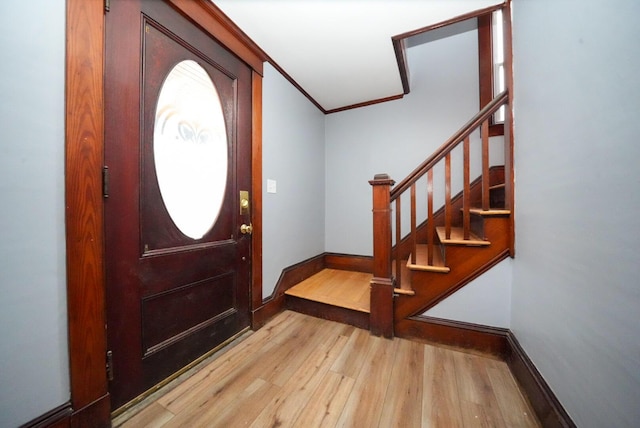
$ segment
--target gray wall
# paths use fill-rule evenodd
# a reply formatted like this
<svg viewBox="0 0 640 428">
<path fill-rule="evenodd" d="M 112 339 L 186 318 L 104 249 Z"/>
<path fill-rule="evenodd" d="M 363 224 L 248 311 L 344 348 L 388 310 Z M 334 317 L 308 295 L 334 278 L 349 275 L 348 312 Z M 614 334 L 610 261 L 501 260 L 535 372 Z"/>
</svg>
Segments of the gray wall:
<svg viewBox="0 0 640 428">
<path fill-rule="evenodd" d="M 640 3 L 634 0 L 602 1 L 515 0 L 514 5 L 514 33 L 517 244 L 513 270 L 512 309 L 512 330 L 579 427 L 636 427 L 640 418 L 640 214 L 640 145 L 638 141 L 640 134 L 640 27 L 636 19 L 640 14 Z"/>
<path fill-rule="evenodd" d="M 506 328 L 510 328 L 511 316 L 511 288 L 513 259 L 507 258 L 432 308 L 424 313 L 424 315 L 484 325 Z"/>
<path fill-rule="evenodd" d="M 264 70 L 263 89 L 263 298 L 270 296 L 283 269 L 291 265 L 325 252 L 324 173 L 325 156 L 324 141 L 324 115 L 277 71 L 267 63 Z M 267 193 L 267 179 L 276 180 L 276 193 Z"/>
<path fill-rule="evenodd" d="M 400 181 L 478 111 L 478 82 L 477 31 L 471 30 L 425 44 L 418 44 L 408 49 L 411 80 L 411 93 L 399 100 L 328 115 L 326 121 L 326 250 L 332 252 L 365 255 L 372 255 L 371 186 L 367 183 L 378 173 L 387 173 L 394 179 Z"/>
<path fill-rule="evenodd" d="M 0 7 L 0 44 L 3 58 L 0 62 L 0 115 L 3 132 L 0 142 L 0 234 L 0 288 L 2 295 L 0 299 L 0 427 L 12 427 L 28 421 L 68 401 L 70 397 L 67 340 L 64 210 L 64 76 L 65 0 L 36 0 L 28 2 L 1 2 Z"/>
</svg>

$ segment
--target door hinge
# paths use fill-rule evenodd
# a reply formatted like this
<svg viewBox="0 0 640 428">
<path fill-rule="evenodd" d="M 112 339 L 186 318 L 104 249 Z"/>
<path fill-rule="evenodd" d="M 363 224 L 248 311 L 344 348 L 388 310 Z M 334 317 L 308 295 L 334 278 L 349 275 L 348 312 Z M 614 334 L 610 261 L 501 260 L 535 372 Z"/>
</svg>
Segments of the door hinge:
<svg viewBox="0 0 640 428">
<path fill-rule="evenodd" d="M 111 350 L 108 350 L 106 354 L 106 369 L 107 377 L 109 381 L 113 381 L 114 377 L 113 364 L 113 354 Z"/>
<path fill-rule="evenodd" d="M 102 184 L 103 190 L 102 188 L 104 198 L 108 198 L 109 196 L 109 169 L 107 165 L 103 166 L 102 175 Z"/>
<path fill-rule="evenodd" d="M 104 10 L 105 12 L 109 12 L 110 10 L 110 0 L 104 0 Z"/>
</svg>

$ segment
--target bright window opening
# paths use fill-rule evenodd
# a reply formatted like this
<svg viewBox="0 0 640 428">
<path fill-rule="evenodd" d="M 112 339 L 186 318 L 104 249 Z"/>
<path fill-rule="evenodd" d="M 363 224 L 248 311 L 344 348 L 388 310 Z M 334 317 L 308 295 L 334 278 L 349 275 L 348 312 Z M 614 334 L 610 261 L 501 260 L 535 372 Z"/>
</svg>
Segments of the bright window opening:
<svg viewBox="0 0 640 428">
<path fill-rule="evenodd" d="M 493 79 L 494 97 L 505 90 L 504 50 L 503 20 L 502 11 L 498 10 L 492 13 L 492 38 L 493 44 L 492 48 L 493 56 Z M 494 123 L 504 123 L 505 117 L 505 106 L 503 106 L 494 114 Z"/>
</svg>

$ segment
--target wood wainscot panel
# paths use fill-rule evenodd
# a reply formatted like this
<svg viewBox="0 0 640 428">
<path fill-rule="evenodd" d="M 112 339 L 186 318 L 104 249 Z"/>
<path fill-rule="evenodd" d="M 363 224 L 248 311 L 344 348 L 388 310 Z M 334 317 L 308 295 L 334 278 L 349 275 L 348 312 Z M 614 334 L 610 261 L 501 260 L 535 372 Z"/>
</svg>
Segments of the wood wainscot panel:
<svg viewBox="0 0 640 428">
<path fill-rule="evenodd" d="M 424 316 L 416 316 L 395 323 L 395 332 L 397 336 L 410 339 L 470 350 L 492 355 L 501 359 L 505 360 L 509 353 L 507 339 L 508 329 Z"/>
<path fill-rule="evenodd" d="M 373 273 L 373 257 L 369 256 L 364 256 L 344 254 L 334 253 L 325 253 L 325 267 L 331 269 L 335 269 L 369 273 Z"/>
<path fill-rule="evenodd" d="M 325 268 L 325 255 L 321 254 L 283 269 L 275 288 L 271 296 L 263 300 L 263 305 L 252 311 L 252 328 L 255 330 L 263 326 L 268 319 L 285 309 L 285 297 L 284 293 L 291 287 L 319 272 Z"/>
</svg>

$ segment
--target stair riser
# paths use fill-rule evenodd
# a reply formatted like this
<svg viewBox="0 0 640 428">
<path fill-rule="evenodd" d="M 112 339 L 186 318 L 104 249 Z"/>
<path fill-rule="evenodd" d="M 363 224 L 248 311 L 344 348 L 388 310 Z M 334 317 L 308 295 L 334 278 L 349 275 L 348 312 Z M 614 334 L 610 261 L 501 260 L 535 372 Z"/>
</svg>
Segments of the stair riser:
<svg viewBox="0 0 640 428">
<path fill-rule="evenodd" d="M 473 233 L 482 239 L 487 239 L 484 230 L 484 218 L 481 216 L 472 214 L 470 217 L 470 228 Z"/>
<path fill-rule="evenodd" d="M 505 190 L 503 186 L 502 188 L 492 189 L 490 191 L 490 206 L 496 208 L 505 206 Z"/>
<path fill-rule="evenodd" d="M 369 330 L 369 320 L 370 314 L 365 312 L 356 311 L 351 309 L 339 307 L 298 297 L 287 295 L 285 305 L 287 309 L 319 318 L 351 325 L 362 329 Z"/>
</svg>

